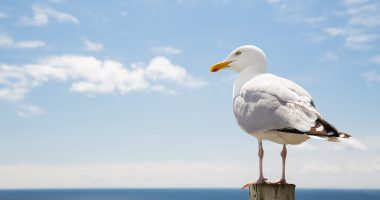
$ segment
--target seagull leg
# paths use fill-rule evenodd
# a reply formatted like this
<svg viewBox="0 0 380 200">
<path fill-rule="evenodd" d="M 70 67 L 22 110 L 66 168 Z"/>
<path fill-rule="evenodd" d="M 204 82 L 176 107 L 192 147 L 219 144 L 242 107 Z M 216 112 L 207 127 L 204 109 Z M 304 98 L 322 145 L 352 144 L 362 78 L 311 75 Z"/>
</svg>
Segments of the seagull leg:
<svg viewBox="0 0 380 200">
<path fill-rule="evenodd" d="M 267 184 L 271 183 L 265 178 L 264 179 L 263 172 L 263 164 L 264 150 L 262 145 L 262 141 L 260 140 L 258 141 L 258 145 L 259 151 L 258 149 L 259 163 L 259 177 L 257 181 L 255 182 L 245 184 L 241 189 L 243 189 L 248 188 L 250 184 Z"/>
<path fill-rule="evenodd" d="M 283 148 L 281 152 L 282 162 L 282 175 L 280 180 L 274 183 L 281 184 L 287 184 L 285 177 L 285 164 L 287 153 L 286 145 L 284 143 Z"/>
<path fill-rule="evenodd" d="M 263 164 L 264 150 L 262 145 L 262 141 L 260 139 L 259 144 L 259 149 L 258 153 L 259 159 L 259 178 L 256 182 L 256 184 L 265 183 L 265 179 L 266 180 L 263 175 Z"/>
</svg>

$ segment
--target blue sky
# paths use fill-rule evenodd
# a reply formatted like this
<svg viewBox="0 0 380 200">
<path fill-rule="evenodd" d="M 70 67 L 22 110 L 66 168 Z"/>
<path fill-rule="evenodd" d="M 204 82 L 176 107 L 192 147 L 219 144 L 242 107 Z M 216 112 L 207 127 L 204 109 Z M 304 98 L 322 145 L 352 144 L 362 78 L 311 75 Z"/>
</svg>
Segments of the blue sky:
<svg viewBox="0 0 380 200">
<path fill-rule="evenodd" d="M 228 70 L 214 74 L 208 73 L 209 66 L 223 59 L 236 47 L 252 43 L 263 49 L 267 56 L 269 72 L 295 81 L 309 91 L 322 115 L 340 129 L 353 135 L 356 140 L 350 144 L 326 142 L 311 140 L 298 147 L 289 147 L 288 180 L 299 187 L 338 188 L 378 188 L 380 184 L 379 138 L 378 134 L 380 91 L 380 3 L 372 0 L 307 1 L 266 0 L 244 1 L 217 0 L 171 1 L 146 0 L 140 1 L 73 1 L 67 0 L 17 1 L 5 0 L 0 5 L 0 163 L 0 188 L 160 187 L 238 187 L 257 178 L 256 139 L 244 133 L 235 122 L 232 111 L 232 86 L 236 74 Z M 265 173 L 272 181 L 280 176 L 280 146 L 266 143 Z"/>
</svg>

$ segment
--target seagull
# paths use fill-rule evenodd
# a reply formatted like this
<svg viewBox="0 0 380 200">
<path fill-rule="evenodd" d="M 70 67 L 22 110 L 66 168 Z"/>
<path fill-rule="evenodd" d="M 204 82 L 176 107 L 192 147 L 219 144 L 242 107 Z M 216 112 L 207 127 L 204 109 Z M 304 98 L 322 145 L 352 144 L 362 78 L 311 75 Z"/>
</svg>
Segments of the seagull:
<svg viewBox="0 0 380 200">
<path fill-rule="evenodd" d="M 271 183 L 263 176 L 263 160 L 264 152 L 262 141 L 267 140 L 282 145 L 281 158 L 282 156 L 282 171 L 281 180 L 272 183 L 283 184 L 287 184 L 285 176 L 285 164 L 287 153 L 286 145 L 295 145 L 300 144 L 311 138 L 317 138 L 337 142 L 351 137 L 351 135 L 339 131 L 331 124 L 326 121 L 318 112 L 311 96 L 307 91 L 293 81 L 272 74 L 266 73 L 266 67 L 267 63 L 265 53 L 259 48 L 252 45 L 245 45 L 238 48 L 233 51 L 222 61 L 211 66 L 210 71 L 215 72 L 227 68 L 239 73 L 233 85 L 233 111 L 238 124 L 247 133 L 257 138 L 258 142 L 259 172 L 259 177 L 257 181 L 249 184 L 267 184 Z M 248 187 L 249 183 L 242 187 L 244 188 Z"/>
</svg>

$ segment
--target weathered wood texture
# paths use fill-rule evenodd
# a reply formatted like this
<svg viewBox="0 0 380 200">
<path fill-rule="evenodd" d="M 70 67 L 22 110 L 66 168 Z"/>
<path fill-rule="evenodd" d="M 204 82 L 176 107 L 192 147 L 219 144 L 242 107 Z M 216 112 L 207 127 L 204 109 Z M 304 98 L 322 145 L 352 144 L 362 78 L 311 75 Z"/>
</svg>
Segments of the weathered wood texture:
<svg viewBox="0 0 380 200">
<path fill-rule="evenodd" d="M 295 185 L 293 184 L 251 184 L 249 187 L 249 196 L 250 200 L 295 200 Z"/>
</svg>

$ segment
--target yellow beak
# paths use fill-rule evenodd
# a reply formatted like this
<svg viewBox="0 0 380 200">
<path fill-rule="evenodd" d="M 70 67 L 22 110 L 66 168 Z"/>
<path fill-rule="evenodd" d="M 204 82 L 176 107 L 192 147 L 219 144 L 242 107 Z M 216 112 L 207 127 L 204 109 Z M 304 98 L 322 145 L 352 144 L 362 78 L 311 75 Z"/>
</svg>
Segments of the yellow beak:
<svg viewBox="0 0 380 200">
<path fill-rule="evenodd" d="M 217 63 L 210 67 L 210 72 L 216 72 L 222 69 L 229 67 L 229 64 L 233 62 L 234 61 L 224 61 Z"/>
</svg>

